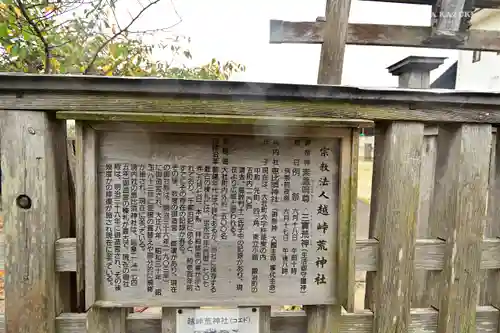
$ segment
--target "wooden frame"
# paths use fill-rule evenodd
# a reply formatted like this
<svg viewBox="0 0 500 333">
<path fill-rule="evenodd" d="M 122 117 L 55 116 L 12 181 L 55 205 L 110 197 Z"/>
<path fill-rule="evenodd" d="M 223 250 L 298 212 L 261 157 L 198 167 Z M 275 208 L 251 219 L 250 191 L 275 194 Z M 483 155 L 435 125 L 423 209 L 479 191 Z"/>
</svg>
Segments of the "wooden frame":
<svg viewBox="0 0 500 333">
<path fill-rule="evenodd" d="M 78 220 L 77 225 L 84 229 L 85 241 L 85 256 L 86 306 L 89 310 L 93 305 L 101 307 L 164 306 L 164 300 L 157 303 L 140 304 L 136 302 L 117 302 L 100 300 L 97 292 L 99 280 L 97 277 L 98 269 L 97 229 L 98 213 L 96 188 L 99 182 L 96 172 L 99 161 L 99 133 L 111 132 L 152 132 L 206 135 L 302 137 L 339 139 L 339 168 L 337 177 L 339 182 L 339 195 L 347 199 L 337 202 L 338 212 L 337 223 L 338 231 L 333 233 L 335 248 L 331 253 L 336 263 L 334 271 L 336 285 L 333 290 L 342 290 L 342 303 L 353 305 L 355 234 L 355 212 L 351 203 L 356 199 L 357 157 L 353 152 L 357 152 L 359 130 L 339 126 L 343 125 L 334 122 L 332 127 L 315 127 L 305 124 L 301 127 L 291 126 L 277 132 L 273 123 L 269 125 L 224 124 L 200 125 L 195 123 L 178 125 L 169 123 L 99 121 L 100 117 L 88 118 L 90 114 L 85 114 L 85 120 L 78 120 L 76 124 L 77 141 L 77 158 L 85 162 L 77 167 L 77 194 L 77 207 L 83 207 L 82 219 Z M 76 269 L 82 261 L 78 259 L 80 248 L 70 238 L 60 241 L 61 249 L 57 252 L 64 256 L 63 249 L 72 255 L 76 253 L 77 258 L 61 258 L 61 264 L 55 264 L 63 271 Z M 206 301 L 198 304 L 190 303 L 189 306 L 204 306 L 221 305 L 220 301 L 214 302 Z M 222 305 L 252 305 L 230 301 Z M 362 126 L 367 122 L 359 121 Z M 340 251 L 348 256 L 339 255 Z M 121 117 L 120 113 L 112 117 Z"/>
</svg>

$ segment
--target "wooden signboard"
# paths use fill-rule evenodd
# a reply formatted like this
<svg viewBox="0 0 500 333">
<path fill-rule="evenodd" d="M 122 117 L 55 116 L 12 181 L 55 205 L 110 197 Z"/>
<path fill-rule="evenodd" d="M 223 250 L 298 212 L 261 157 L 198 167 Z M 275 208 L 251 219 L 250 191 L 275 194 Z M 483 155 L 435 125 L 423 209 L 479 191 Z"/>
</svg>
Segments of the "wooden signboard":
<svg viewBox="0 0 500 333">
<path fill-rule="evenodd" d="M 96 222 L 97 242 L 97 300 L 109 305 L 146 306 L 156 305 L 186 307 L 208 305 L 232 305 L 331 304 L 336 302 L 335 278 L 338 205 L 338 169 L 340 154 L 339 138 L 269 137 L 255 136 L 112 132 L 107 130 L 98 134 L 98 217 Z"/>
</svg>

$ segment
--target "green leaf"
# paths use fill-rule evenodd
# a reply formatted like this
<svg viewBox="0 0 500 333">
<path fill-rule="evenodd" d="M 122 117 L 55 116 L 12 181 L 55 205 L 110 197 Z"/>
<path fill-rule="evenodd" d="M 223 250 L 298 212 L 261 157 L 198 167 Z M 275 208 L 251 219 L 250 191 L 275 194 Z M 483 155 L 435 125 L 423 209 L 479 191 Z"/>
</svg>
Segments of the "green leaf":
<svg viewBox="0 0 500 333">
<path fill-rule="evenodd" d="M 3 22 L 1 22 L 0 25 L 0 37 L 4 38 L 9 36 L 9 31 L 7 23 Z"/>
</svg>

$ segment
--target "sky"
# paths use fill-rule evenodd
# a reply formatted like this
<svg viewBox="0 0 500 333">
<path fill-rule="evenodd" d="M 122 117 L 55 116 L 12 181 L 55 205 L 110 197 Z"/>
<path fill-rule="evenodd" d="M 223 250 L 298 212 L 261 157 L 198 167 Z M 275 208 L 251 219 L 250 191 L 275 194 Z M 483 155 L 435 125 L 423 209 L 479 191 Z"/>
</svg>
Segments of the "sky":
<svg viewBox="0 0 500 333">
<path fill-rule="evenodd" d="M 324 16 L 326 0 L 170 0 L 163 0 L 144 15 L 133 25 L 135 30 L 152 29 L 173 25 L 172 33 L 191 37 L 190 49 L 193 55 L 192 65 L 207 62 L 214 57 L 220 60 L 233 60 L 246 66 L 246 72 L 232 76 L 232 80 L 245 81 L 272 82 L 307 84 L 316 84 L 321 45 L 269 44 L 269 20 L 274 19 L 297 21 L 314 21 L 317 16 Z M 386 68 L 392 64 L 410 55 L 448 57 L 445 63 L 431 73 L 431 80 L 435 79 L 457 59 L 459 51 L 449 50 L 348 45 L 346 49 L 342 85 L 381 87 L 397 87 L 398 78 L 389 74 Z M 429 26 L 431 17 L 431 6 L 399 4 L 353 0 L 349 23 L 366 23 Z M 127 11 L 134 13 L 138 8 L 135 0 L 125 8 L 121 7 L 118 13 L 119 21 L 128 22 L 130 17 Z M 151 0 L 141 0 L 144 4 Z"/>
</svg>

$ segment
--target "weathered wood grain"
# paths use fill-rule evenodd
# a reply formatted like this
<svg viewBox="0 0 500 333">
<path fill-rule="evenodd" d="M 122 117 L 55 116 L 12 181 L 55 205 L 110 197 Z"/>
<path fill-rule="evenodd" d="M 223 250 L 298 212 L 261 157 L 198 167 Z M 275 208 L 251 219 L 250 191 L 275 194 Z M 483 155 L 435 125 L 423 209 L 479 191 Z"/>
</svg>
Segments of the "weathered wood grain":
<svg viewBox="0 0 500 333">
<path fill-rule="evenodd" d="M 396 122 L 388 125 L 385 130 L 384 151 L 381 164 L 375 164 L 374 168 L 381 168 L 381 180 L 379 185 L 375 220 L 384 222 L 378 225 L 379 256 L 377 276 L 374 282 L 375 295 L 373 304 L 374 316 L 374 332 L 407 332 L 410 322 L 411 294 L 414 269 L 414 257 L 416 229 L 420 194 L 419 189 L 424 127 L 423 123 L 402 123 Z"/>
<path fill-rule="evenodd" d="M 77 258 L 80 268 L 84 266 L 85 283 L 85 303 L 87 310 L 94 304 L 97 296 L 97 287 L 98 247 L 97 236 L 95 232 L 99 221 L 98 200 L 98 152 L 98 142 L 97 132 L 88 126 L 78 125 L 82 129 L 79 129 L 80 138 L 77 138 L 78 144 L 78 149 L 82 149 L 82 152 L 78 151 L 77 154 L 81 155 L 83 165 L 78 166 L 81 172 L 77 173 L 76 186 L 76 191 L 79 195 L 76 203 L 79 214 L 77 224 L 79 228 L 80 236 L 83 236 L 84 248 L 82 253 L 81 242 L 77 249 L 77 253 L 81 253 L 84 259 L 81 258 Z M 84 260 L 84 265 L 80 263 Z"/>
<path fill-rule="evenodd" d="M 443 90 L 412 90 L 404 89 L 322 85 L 306 85 L 274 83 L 228 81 L 190 80 L 177 79 L 67 75 L 39 75 L 22 73 L 24 75 L 0 75 L 0 89 L 3 105 L 15 110 L 16 102 L 19 109 L 29 109 L 30 104 L 34 108 L 40 103 L 46 103 L 46 111 L 91 110 L 85 107 L 92 98 L 97 105 L 98 98 L 114 99 L 116 105 L 127 106 L 123 102 L 129 99 L 142 98 L 150 101 L 150 105 L 162 103 L 161 97 L 170 100 L 177 98 L 181 99 L 196 100 L 201 103 L 212 100 L 237 101 L 248 100 L 285 102 L 310 101 L 361 100 L 367 103 L 381 101 L 416 102 L 426 100 L 430 103 L 441 102 L 476 105 L 477 104 L 499 104 L 500 94 L 493 92 Z M 88 100 L 81 108 L 56 108 L 55 99 L 69 100 L 78 96 L 82 100 Z M 168 102 L 163 104 L 164 108 L 169 106 Z M 115 108 L 107 111 L 120 111 Z M 144 112 L 141 108 L 136 112 Z"/>
<path fill-rule="evenodd" d="M 363 1 L 375 1 L 379 2 L 398 3 L 413 4 L 434 5 L 436 4 L 436 0 L 360 0 Z M 473 4 L 477 8 L 500 8 L 500 2 L 497 0 L 478 0 Z"/>
<path fill-rule="evenodd" d="M 420 270 L 435 270 L 439 271 L 443 269 L 444 261 L 445 245 L 444 241 L 437 239 L 420 239 L 416 240 L 415 253 L 415 269 Z M 373 272 L 377 270 L 378 252 L 379 245 L 377 240 L 373 239 L 356 240 L 356 271 L 364 271 Z M 500 239 L 492 239 L 484 239 L 481 246 L 482 250 L 481 259 L 481 269 L 490 270 L 500 269 L 500 258 L 498 258 L 500 251 Z"/>
<path fill-rule="evenodd" d="M 388 46 L 405 47 L 415 47 L 469 50 L 500 51 L 500 32 L 491 30 L 471 30 L 462 33 L 463 42 L 458 43 L 451 43 L 444 39 L 429 40 L 432 35 L 432 27 L 418 26 L 382 25 L 374 24 L 349 24 L 347 34 L 347 44 L 356 45 Z M 325 22 L 320 21 L 302 22 L 296 22 L 277 20 L 271 20 L 270 27 L 270 43 L 286 43 L 321 44 L 324 40 L 326 26 Z"/>
<path fill-rule="evenodd" d="M 177 309 L 175 308 L 162 308 L 161 319 L 161 333 L 176 333 L 177 331 Z"/>
<path fill-rule="evenodd" d="M 115 112 L 108 114 L 107 119 L 116 122 L 142 121 L 148 123 L 161 123 L 168 117 L 169 123 L 187 124 L 246 125 L 260 126 L 264 125 L 272 128 L 293 126 L 308 127 L 322 126 L 323 127 L 368 127 L 372 124 L 367 120 L 322 118 L 288 117 L 254 116 L 215 115 L 211 117 L 204 115 L 197 115 L 169 114 L 159 113 Z M 102 120 L 103 116 L 102 112 L 85 111 L 60 111 L 56 113 L 58 119 L 74 119 L 84 121 L 91 121 Z"/>
<path fill-rule="evenodd" d="M 444 258 L 445 244 L 442 240 L 426 239 L 417 239 L 415 247 L 415 268 L 419 270 L 443 270 Z M 377 266 L 379 247 L 379 242 L 375 239 L 357 239 L 355 245 L 356 249 L 355 256 L 355 267 L 356 271 L 360 271 L 377 272 Z M 56 241 L 55 251 L 56 255 L 56 271 L 61 272 L 76 272 L 76 238 L 64 238 Z M 482 240 L 481 249 L 481 269 L 486 270 L 493 270 L 500 269 L 500 238 L 488 238 Z M 3 262 L 4 257 L 0 255 L 0 270 L 4 268 Z M 3 237 L 0 236 L 0 248 L 4 245 Z"/>
<path fill-rule="evenodd" d="M 350 135 L 341 139 L 340 150 L 340 166 L 338 174 L 333 175 L 334 179 L 338 177 L 339 181 L 339 202 L 337 240 L 338 244 L 337 257 L 337 286 L 338 304 L 342 305 L 348 312 L 354 311 L 355 284 L 355 261 L 356 239 L 357 177 L 359 142 L 359 131 L 353 129 Z"/>
<path fill-rule="evenodd" d="M 128 122 L 89 122 L 89 125 L 97 131 L 126 132 L 138 133 L 145 132 L 151 132 L 179 134 L 191 134 L 230 135 L 255 136 L 309 137 L 307 138 L 323 137 L 328 138 L 349 136 L 351 132 L 351 128 L 339 127 L 309 127 L 289 126 L 285 127 L 281 126 L 271 126 L 267 124 L 258 125 L 210 124 L 189 124 L 167 123 L 150 123 Z M 374 124 L 370 121 L 363 121 L 368 127 Z M 357 124 L 350 124 L 355 126 Z"/>
<path fill-rule="evenodd" d="M 317 305 L 315 306 L 306 306 L 305 311 L 307 315 L 306 317 L 307 325 L 307 333 L 320 333 L 327 332 L 338 333 L 340 329 L 340 319 L 342 306 L 338 305 Z"/>
<path fill-rule="evenodd" d="M 493 151 L 492 156 L 490 185 L 489 202 L 489 217 L 485 232 L 487 236 L 497 237 L 500 241 L 500 173 L 500 135 L 497 131 L 493 145 Z M 486 272 L 485 291 L 484 303 L 492 304 L 494 306 L 498 309 L 500 309 L 500 270 L 492 270 Z"/>
<path fill-rule="evenodd" d="M 488 217 L 485 223 L 484 230 L 484 238 L 496 238 L 500 233 L 500 225 L 496 216 L 496 210 L 499 208 L 497 203 L 499 199 L 496 187 L 498 186 L 497 179 L 499 179 L 497 175 L 497 170 L 500 164 L 496 161 L 499 157 L 497 149 L 500 149 L 500 147 L 497 143 L 498 137 L 494 127 L 492 137 L 490 157 L 489 179 L 488 208 Z M 485 270 L 481 270 L 482 278 L 479 284 L 480 286 L 479 305 L 488 305 L 495 304 L 495 296 L 497 292 L 499 283 L 498 282 L 500 270 Z"/>
<path fill-rule="evenodd" d="M 446 243 L 443 270 L 438 278 L 439 287 L 437 293 L 438 299 L 431 299 L 431 305 L 439 310 L 439 317 L 438 328 L 440 332 L 472 332 L 476 316 L 475 310 L 478 298 L 478 283 L 480 279 L 481 243 L 483 232 L 483 224 L 487 217 L 486 210 L 487 204 L 491 138 L 492 134 L 490 125 L 462 125 L 456 126 L 444 125 L 439 128 L 438 139 L 438 146 L 433 203 L 431 207 L 431 236 L 442 239 Z"/>
<path fill-rule="evenodd" d="M 318 84 L 339 85 L 341 84 L 343 64 L 344 62 L 344 54 L 347 36 L 347 31 L 351 0 L 327 0 L 326 5 L 326 20 L 324 30 L 323 40 L 320 57 L 320 62 L 318 72 Z"/>
<path fill-rule="evenodd" d="M 257 333 L 271 333 L 271 307 L 269 306 L 258 307 L 259 315 L 259 332 Z"/>
<path fill-rule="evenodd" d="M 127 331 L 127 327 L 128 319 L 127 321 L 128 310 L 124 308 L 105 308 L 91 307 L 87 314 L 86 329 L 84 332 L 92 333 L 90 332 L 109 333 L 122 333 Z M 58 333 L 60 333 L 60 329 L 58 326 Z"/>
<path fill-rule="evenodd" d="M 112 112 L 167 113 L 175 110 L 176 114 L 164 116 L 163 121 L 178 118 L 179 114 L 190 115 L 203 114 L 290 117 L 299 117 L 360 118 L 370 120 L 398 120 L 468 122 L 499 122 L 500 110 L 492 106 L 500 104 L 500 94 L 484 92 L 427 91 L 387 89 L 383 90 L 323 85 L 318 86 L 228 82 L 210 82 L 167 80 L 160 80 L 108 78 L 110 81 L 100 78 L 78 77 L 43 77 L 27 75 L 24 77 L 0 77 L 0 107 L 7 110 L 21 109 L 51 111 L 102 111 L 102 119 L 113 119 L 112 115 L 105 115 Z"/>
<path fill-rule="evenodd" d="M 307 318 L 304 312 L 290 313 L 277 312 L 271 314 L 271 333 L 307 333 Z M 339 325 L 339 333 L 373 333 L 373 312 L 365 310 L 360 312 L 352 313 L 347 313 L 343 312 L 338 323 Z M 161 333 L 161 313 L 133 313 L 128 315 L 127 320 L 127 333 Z M 436 310 L 424 308 L 426 309 L 412 309 L 411 314 L 411 323 L 408 332 L 415 333 L 426 332 L 430 333 L 437 332 L 437 321 L 438 313 Z M 91 333 L 86 327 L 87 319 L 87 313 L 64 313 L 56 318 L 57 333 Z M 481 306 L 476 308 L 477 313 L 476 318 L 476 333 L 487 333 L 496 332 L 499 326 L 498 321 L 499 311 L 493 307 L 489 306 Z M 4 333 L 4 316 L 0 314 L 0 333 Z"/>
<path fill-rule="evenodd" d="M 85 302 L 85 236 L 84 234 L 85 228 L 84 189 L 82 185 L 84 182 L 84 164 L 85 160 L 84 147 L 84 124 L 79 121 L 75 121 L 75 140 L 74 151 L 75 161 L 73 169 L 73 175 L 75 191 L 74 202 L 75 216 L 76 258 L 75 266 L 76 276 L 76 286 L 78 294 L 78 302 L 79 308 L 88 309 L 87 305 Z"/>
<path fill-rule="evenodd" d="M 48 114 L 39 112 L 4 111 L 2 117 L 1 140 L 2 144 L 1 165 L 3 182 L 2 195 L 5 224 L 5 296 L 8 301 L 5 308 L 6 325 L 5 332 L 10 333 L 54 333 L 56 312 L 59 293 L 56 273 L 54 268 L 55 256 L 55 243 L 59 231 L 61 210 L 58 191 L 61 187 L 61 175 L 56 173 L 60 170 L 56 164 L 58 154 L 65 156 L 65 152 L 57 150 L 61 145 L 56 142 L 61 139 L 66 151 L 66 137 L 59 137 L 65 127 L 65 122 L 55 121 Z"/>
<path fill-rule="evenodd" d="M 372 175 L 372 188 L 370 209 L 368 234 L 370 239 L 377 239 L 377 243 L 380 238 L 379 233 L 380 235 L 381 224 L 385 222 L 380 219 L 380 214 L 378 213 L 380 206 L 379 202 L 380 198 L 380 194 L 381 182 L 383 182 L 382 173 L 382 169 L 379 167 L 374 167 Z M 382 165 L 385 152 L 386 128 L 385 124 L 380 123 L 376 123 L 375 128 L 374 141 L 375 145 L 374 150 L 374 165 Z M 365 303 L 365 308 L 373 310 L 373 305 L 375 294 L 374 284 L 377 277 L 375 270 L 369 270 L 366 276 Z M 358 260 L 358 256 L 356 256 L 356 263 Z"/>
</svg>

